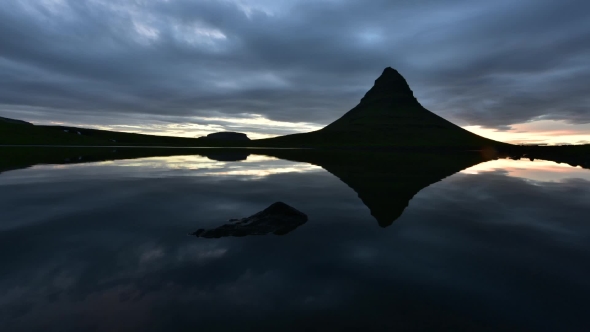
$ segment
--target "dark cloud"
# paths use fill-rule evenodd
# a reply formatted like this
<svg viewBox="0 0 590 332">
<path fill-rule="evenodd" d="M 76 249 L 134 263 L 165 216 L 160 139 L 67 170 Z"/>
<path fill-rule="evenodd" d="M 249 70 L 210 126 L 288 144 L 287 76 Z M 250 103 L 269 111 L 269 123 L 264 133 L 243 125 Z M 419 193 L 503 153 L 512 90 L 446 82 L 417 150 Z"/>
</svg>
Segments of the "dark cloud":
<svg viewBox="0 0 590 332">
<path fill-rule="evenodd" d="M 506 129 L 512 124 L 538 119 L 564 120 L 573 123 L 590 123 L 586 84 L 590 79 L 590 23 L 586 14 L 590 8 L 586 1 L 465 1 L 461 0 L 408 2 L 404 1 L 205 1 L 7 0 L 0 3 L 0 111 L 3 115 L 35 121 L 60 121 L 103 125 L 118 119 L 119 124 L 141 124 L 143 119 L 155 116 L 177 123 L 197 121 L 190 117 L 229 117 L 259 114 L 272 120 L 326 124 L 354 106 L 385 66 L 394 66 L 407 78 L 417 97 L 427 108 L 462 125 L 478 125 Z M 261 132 L 277 133 L 262 127 Z M 199 119 L 199 124 L 206 125 L 207 120 Z"/>
</svg>

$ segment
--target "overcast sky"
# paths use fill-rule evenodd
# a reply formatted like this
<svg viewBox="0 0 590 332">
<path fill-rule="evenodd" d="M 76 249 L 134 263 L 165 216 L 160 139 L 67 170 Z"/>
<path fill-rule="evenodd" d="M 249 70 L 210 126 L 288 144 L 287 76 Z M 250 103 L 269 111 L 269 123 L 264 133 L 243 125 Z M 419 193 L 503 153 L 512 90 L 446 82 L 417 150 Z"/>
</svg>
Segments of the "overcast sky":
<svg viewBox="0 0 590 332">
<path fill-rule="evenodd" d="M 523 125 L 535 132 L 535 122 L 553 123 L 577 130 L 576 134 L 581 137 L 590 130 L 590 2 L 585 0 L 416 0 L 43 0 L 1 0 L 0 5 L 0 115 L 45 124 L 52 122 L 148 133 L 195 136 L 222 130 L 243 131 L 255 137 L 313 130 L 329 123 L 356 105 L 386 66 L 396 68 L 407 80 L 420 102 L 428 109 L 460 125 L 487 131 L 522 132 Z"/>
</svg>

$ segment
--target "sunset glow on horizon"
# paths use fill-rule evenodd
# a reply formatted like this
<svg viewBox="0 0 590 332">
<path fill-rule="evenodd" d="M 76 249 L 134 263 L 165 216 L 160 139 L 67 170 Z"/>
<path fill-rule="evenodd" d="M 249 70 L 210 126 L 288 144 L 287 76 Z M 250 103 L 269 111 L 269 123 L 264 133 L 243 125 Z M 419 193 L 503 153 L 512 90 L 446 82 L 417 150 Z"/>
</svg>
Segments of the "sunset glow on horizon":
<svg viewBox="0 0 590 332">
<path fill-rule="evenodd" d="M 195 138 L 222 131 L 235 131 L 245 133 L 252 139 L 261 139 L 290 134 L 310 132 L 321 129 L 325 125 L 302 122 L 291 122 L 270 120 L 260 115 L 255 114 L 248 117 L 236 118 L 220 118 L 188 117 L 186 123 L 175 123 L 153 120 L 142 120 L 141 123 L 127 124 L 96 125 L 76 122 L 34 122 L 39 125 L 58 125 L 152 135 Z M 475 126 L 463 126 L 462 128 L 481 136 L 501 142 L 513 144 L 539 144 L 554 145 L 569 144 L 573 145 L 590 144 L 590 124 L 570 124 L 563 121 L 547 120 L 540 120 L 524 123 L 511 125 L 509 130 L 500 130 Z"/>
<path fill-rule="evenodd" d="M 524 123 L 511 125 L 509 130 L 498 130 L 487 128 L 483 128 L 480 126 L 464 126 L 463 128 L 481 136 L 502 142 L 514 144 L 545 144 L 550 145 L 573 144 L 590 144 L 590 123 L 584 124 L 570 124 L 563 121 L 545 120 L 540 120 Z"/>
</svg>

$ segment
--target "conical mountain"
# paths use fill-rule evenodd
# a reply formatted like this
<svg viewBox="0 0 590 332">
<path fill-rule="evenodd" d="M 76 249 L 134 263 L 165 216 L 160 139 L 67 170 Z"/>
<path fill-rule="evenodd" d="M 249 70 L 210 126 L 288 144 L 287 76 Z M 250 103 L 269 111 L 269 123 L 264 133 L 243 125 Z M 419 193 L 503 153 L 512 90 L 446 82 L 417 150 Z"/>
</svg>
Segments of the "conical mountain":
<svg viewBox="0 0 590 332">
<path fill-rule="evenodd" d="M 438 147 L 461 148 L 481 148 L 495 146 L 502 144 L 479 136 L 464 129 L 427 110 L 418 102 L 404 77 L 394 69 L 388 66 L 375 82 L 372 88 L 367 92 L 358 105 L 345 114 L 340 118 L 319 131 L 302 134 L 289 135 L 270 139 L 264 141 L 281 144 L 312 146 L 371 146 L 404 147 Z"/>
<path fill-rule="evenodd" d="M 425 109 L 417 100 L 405 79 L 394 69 L 387 67 L 375 82 L 374 86 L 366 93 L 359 104 L 339 119 L 321 130 L 326 131 L 356 131 L 377 130 L 391 133 L 396 130 L 410 131 L 409 129 L 419 130 L 430 129 L 438 130 L 443 129 L 462 129 L 446 120 Z"/>
</svg>

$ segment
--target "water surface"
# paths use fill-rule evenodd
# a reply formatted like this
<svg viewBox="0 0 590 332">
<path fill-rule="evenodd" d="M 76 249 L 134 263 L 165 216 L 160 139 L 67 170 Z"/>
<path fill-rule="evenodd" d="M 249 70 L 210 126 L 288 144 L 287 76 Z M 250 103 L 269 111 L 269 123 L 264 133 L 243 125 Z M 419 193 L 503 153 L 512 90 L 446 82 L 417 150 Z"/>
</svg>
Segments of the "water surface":
<svg viewBox="0 0 590 332">
<path fill-rule="evenodd" d="M 435 156 L 375 157 L 381 163 L 342 158 L 327 161 L 319 157 L 281 159 L 267 155 L 249 154 L 240 157 L 187 155 L 79 163 L 40 165 L 0 173 L 0 329 L 4 331 L 58 331 L 291 330 L 539 330 L 586 330 L 590 271 L 590 170 L 542 160 L 482 160 L 470 157 L 451 158 L 453 165 Z M 309 221 L 285 235 L 265 235 L 208 239 L 187 235 L 199 228 L 216 228 L 231 219 L 249 216 L 280 200 L 307 214 Z"/>
</svg>

